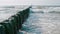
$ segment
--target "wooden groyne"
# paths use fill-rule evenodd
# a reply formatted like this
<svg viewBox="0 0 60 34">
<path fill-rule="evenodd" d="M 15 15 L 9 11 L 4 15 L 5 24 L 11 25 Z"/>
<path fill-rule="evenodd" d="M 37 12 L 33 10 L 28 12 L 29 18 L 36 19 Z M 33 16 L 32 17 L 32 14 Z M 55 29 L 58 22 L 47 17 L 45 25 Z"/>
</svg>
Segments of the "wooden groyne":
<svg viewBox="0 0 60 34">
<path fill-rule="evenodd" d="M 27 8 L 21 11 L 17 11 L 17 13 L 9 17 L 8 19 L 4 20 L 1 22 L 0 23 L 1 27 L 0 25 L 0 34 L 17 34 L 17 31 L 22 28 L 22 24 L 23 24 L 25 20 L 26 22 L 27 17 L 28 18 L 30 10 L 30 7 Z"/>
</svg>

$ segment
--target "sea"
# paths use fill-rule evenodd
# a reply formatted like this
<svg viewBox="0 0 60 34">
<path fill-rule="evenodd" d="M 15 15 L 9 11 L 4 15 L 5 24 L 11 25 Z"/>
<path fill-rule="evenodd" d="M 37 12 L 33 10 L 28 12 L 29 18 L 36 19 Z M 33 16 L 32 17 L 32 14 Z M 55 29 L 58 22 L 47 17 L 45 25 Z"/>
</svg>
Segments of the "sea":
<svg viewBox="0 0 60 34">
<path fill-rule="evenodd" d="M 22 28 L 21 29 L 19 29 L 18 34 L 60 34 L 60 7 L 38 7 L 37 9 L 36 7 L 33 7 L 30 10 L 29 16 L 28 19 L 24 22 L 24 24 L 22 24 Z M 10 11 L 12 11 L 12 15 L 13 15 L 13 11 L 17 12 L 15 10 L 13 10 L 11 8 L 6 9 L 4 8 L 0 10 L 0 14 L 3 18 L 4 19 L 3 15 L 5 15 L 6 16 L 5 14 L 7 13 L 10 13 Z M 5 13 L 6 10 L 7 10 L 7 12 Z M 7 15 L 8 16 L 11 14 Z M 2 12 L 2 11 L 4 11 Z M 14 8 L 14 7 L 13 7 Z M 3 10 L 4 9 L 4 10 Z M 8 11 L 9 11 L 9 12 Z M 2 13 L 3 13 L 3 14 Z M 5 13 L 5 14 L 4 13 Z M 6 18 L 7 18 L 7 17 Z M 1 19 L 0 20 L 1 20 Z"/>
<path fill-rule="evenodd" d="M 29 13 L 29 17 L 24 23 L 22 26 L 22 28 L 23 29 L 19 30 L 19 34 L 60 34 L 60 13 L 58 9 L 60 9 L 59 7 L 53 7 L 53 10 L 52 7 L 51 7 L 47 9 L 44 8 L 44 10 L 40 11 L 42 9 L 36 9 L 38 8 L 34 9 L 33 7 L 34 10 L 31 9 L 31 12 Z M 46 10 L 46 11 L 45 12 L 45 10 Z"/>
</svg>

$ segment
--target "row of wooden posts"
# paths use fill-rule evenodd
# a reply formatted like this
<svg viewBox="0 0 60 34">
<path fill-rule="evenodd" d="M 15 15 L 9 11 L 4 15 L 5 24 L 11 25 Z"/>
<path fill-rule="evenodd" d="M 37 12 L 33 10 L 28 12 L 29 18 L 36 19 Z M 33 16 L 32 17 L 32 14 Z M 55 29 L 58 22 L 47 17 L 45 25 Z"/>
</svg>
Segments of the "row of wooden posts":
<svg viewBox="0 0 60 34">
<path fill-rule="evenodd" d="M 12 16 L 6 20 L 4 20 L 4 21 L 0 23 L 0 34 L 17 34 L 17 31 L 22 28 L 22 24 L 23 24 L 25 20 L 26 22 L 26 20 L 29 16 L 30 8 L 31 7 L 27 8 L 22 11 L 17 12 L 17 14 Z"/>
</svg>

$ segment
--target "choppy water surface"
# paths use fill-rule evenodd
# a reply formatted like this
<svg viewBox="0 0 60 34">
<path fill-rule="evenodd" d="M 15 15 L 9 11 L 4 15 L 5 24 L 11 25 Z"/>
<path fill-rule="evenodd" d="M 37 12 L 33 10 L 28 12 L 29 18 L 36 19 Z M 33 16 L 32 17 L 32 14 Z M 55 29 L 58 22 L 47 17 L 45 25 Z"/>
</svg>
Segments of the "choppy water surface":
<svg viewBox="0 0 60 34">
<path fill-rule="evenodd" d="M 35 11 L 35 13 L 30 13 L 29 17 L 27 20 L 23 25 L 22 29 L 21 29 L 22 31 L 19 30 L 18 34 L 60 34 L 60 12 L 59 11 L 58 12 L 55 12 L 54 11 L 49 13 L 48 12 L 40 12 L 40 10 Z M 13 14 L 13 11 L 15 11 L 16 14 L 16 10 L 14 9 L 15 10 L 9 9 L 9 10 L 6 9 L 7 10 L 6 13 L 8 13 L 9 15 L 6 16 L 9 16 L 10 14 L 9 13 Z M 0 10 L 0 14 L 3 18 L 6 18 L 6 17 L 3 17 L 3 13 L 5 15 L 5 12 L 4 11 L 5 11 L 5 8 L 4 11 Z M 8 11 L 10 12 L 8 13 Z M 12 11 L 11 13 L 10 11 Z M 60 10 L 60 8 L 59 9 Z M 37 12 L 37 11 L 39 11 Z M 35 9 L 34 9 L 35 10 Z M 9 10 L 10 10 L 10 11 Z M 57 10 L 56 11 L 57 11 Z M 39 13 L 40 12 L 40 13 Z M 0 20 L 1 20 L 1 19 Z"/>
<path fill-rule="evenodd" d="M 30 15 L 26 22 L 23 24 L 23 28 L 21 29 L 24 30 L 19 33 L 21 34 L 60 34 L 60 13 L 30 13 Z"/>
</svg>

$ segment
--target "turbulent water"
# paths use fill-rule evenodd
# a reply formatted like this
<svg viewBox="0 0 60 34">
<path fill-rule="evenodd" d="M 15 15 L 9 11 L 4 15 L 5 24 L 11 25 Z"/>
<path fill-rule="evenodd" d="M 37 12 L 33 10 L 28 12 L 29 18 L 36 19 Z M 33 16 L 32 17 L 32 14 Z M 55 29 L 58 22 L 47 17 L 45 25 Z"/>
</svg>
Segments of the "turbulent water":
<svg viewBox="0 0 60 34">
<path fill-rule="evenodd" d="M 35 13 L 34 12 L 29 14 L 29 17 L 26 22 L 22 25 L 22 29 L 20 30 L 19 31 L 18 34 L 60 34 L 60 12 L 54 12 L 54 11 L 49 13 L 49 12 L 39 12 L 40 10 L 35 11 Z M 2 13 L 1 11 L 0 13 Z M 12 10 L 13 11 L 13 10 Z M 15 11 L 15 10 L 14 11 Z M 38 11 L 38 12 L 37 11 Z M 13 13 L 12 13 L 13 14 Z M 8 15 L 7 16 L 8 16 Z"/>
<path fill-rule="evenodd" d="M 22 31 L 19 32 L 19 34 L 60 34 L 60 8 L 58 7 L 51 7 L 48 11 L 47 9 L 39 10 L 41 9 L 35 10 L 37 9 L 31 10 L 34 12 L 30 13 L 29 17 L 25 23 L 23 24 Z M 52 10 L 52 8 L 53 8 L 53 9 Z M 41 12 L 40 13 L 40 11 L 41 11 Z"/>
<path fill-rule="evenodd" d="M 23 27 L 22 30 L 24 30 L 19 33 L 23 34 L 60 34 L 60 13 L 30 13 L 29 17 L 25 23 L 24 22 Z"/>
</svg>

